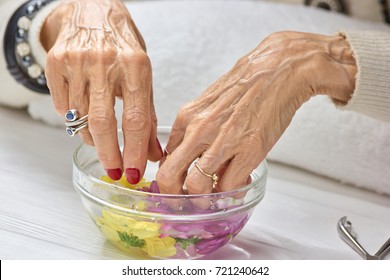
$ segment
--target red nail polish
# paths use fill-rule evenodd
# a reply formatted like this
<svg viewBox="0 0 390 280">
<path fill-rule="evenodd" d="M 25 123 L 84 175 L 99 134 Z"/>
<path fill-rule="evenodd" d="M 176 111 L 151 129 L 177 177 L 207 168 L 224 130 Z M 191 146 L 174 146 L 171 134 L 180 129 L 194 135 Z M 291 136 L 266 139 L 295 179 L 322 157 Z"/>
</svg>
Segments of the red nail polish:
<svg viewBox="0 0 390 280">
<path fill-rule="evenodd" d="M 120 179 L 122 175 L 122 170 L 119 168 L 115 169 L 106 169 L 107 174 L 112 180 L 116 180 L 115 181 Z"/>
<path fill-rule="evenodd" d="M 160 143 L 158 139 L 159 138 L 156 138 L 157 146 L 161 154 L 163 155 L 163 151 Z"/>
<path fill-rule="evenodd" d="M 140 173 L 139 169 L 135 168 L 130 168 L 126 169 L 126 177 L 127 181 L 131 184 L 137 184 L 140 180 Z"/>
</svg>

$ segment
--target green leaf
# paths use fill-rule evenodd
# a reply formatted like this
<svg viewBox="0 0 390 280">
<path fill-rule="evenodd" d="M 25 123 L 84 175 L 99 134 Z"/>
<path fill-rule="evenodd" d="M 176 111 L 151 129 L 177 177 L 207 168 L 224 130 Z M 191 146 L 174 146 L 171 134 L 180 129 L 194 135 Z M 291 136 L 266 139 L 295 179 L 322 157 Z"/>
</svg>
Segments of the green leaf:
<svg viewBox="0 0 390 280">
<path fill-rule="evenodd" d="M 195 237 L 193 237 L 191 238 L 186 239 L 180 238 L 175 238 L 176 242 L 180 244 L 183 250 L 186 250 L 189 245 L 195 245 L 201 240 Z"/>
<path fill-rule="evenodd" d="M 141 248 L 145 246 L 145 240 L 141 239 L 138 237 L 132 234 L 129 234 L 125 232 L 118 232 L 118 234 L 122 242 L 124 242 L 125 246 L 128 247 L 137 247 Z"/>
</svg>

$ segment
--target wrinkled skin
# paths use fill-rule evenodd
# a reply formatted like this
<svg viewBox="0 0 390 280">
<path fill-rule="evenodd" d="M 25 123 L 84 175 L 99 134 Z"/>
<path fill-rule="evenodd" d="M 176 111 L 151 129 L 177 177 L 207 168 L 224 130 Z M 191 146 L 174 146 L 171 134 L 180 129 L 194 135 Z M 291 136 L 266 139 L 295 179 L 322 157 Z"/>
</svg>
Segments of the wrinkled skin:
<svg viewBox="0 0 390 280">
<path fill-rule="evenodd" d="M 183 184 L 189 194 L 198 194 L 235 189 L 247 183 L 250 174 L 264 158 L 281 136 L 302 104 L 316 94 L 328 94 L 336 103 L 345 104 L 350 99 L 355 87 L 356 64 L 345 38 L 340 35 L 331 36 L 294 32 L 279 32 L 270 35 L 252 51 L 240 59 L 232 69 L 207 89 L 199 98 L 183 107 L 176 118 L 166 149 L 172 154 L 163 158 L 156 179 L 162 193 L 183 193 Z M 142 38 L 123 4 L 117 0 L 66 0 L 51 14 L 44 24 L 41 39 L 44 45 L 49 52 L 46 73 L 54 105 L 58 113 L 62 115 L 70 108 L 76 108 L 83 115 L 89 113 L 89 126 L 80 133 L 85 143 L 96 146 L 99 158 L 111 178 L 118 176 L 113 170 L 124 171 L 129 182 L 134 184 L 143 176 L 147 158 L 157 162 L 163 155 L 156 137 L 156 117 L 153 103 L 151 65 Z M 115 97 L 124 98 L 123 127 L 125 143 L 123 157 L 119 151 L 114 110 Z M 196 160 L 205 173 L 220 175 L 218 184 L 214 190 L 212 180 L 190 165 Z"/>
<path fill-rule="evenodd" d="M 146 165 L 147 159 L 158 161 L 162 156 L 162 150 L 157 138 L 157 121 L 153 103 L 152 86 L 152 73 L 150 61 L 147 55 L 144 42 L 123 3 L 118 0 L 68 0 L 62 2 L 47 19 L 42 29 L 41 40 L 48 53 L 46 69 L 46 75 L 54 106 L 57 112 L 63 116 L 68 109 L 77 109 L 81 116 L 88 114 L 88 128 L 80 131 L 80 135 L 85 143 L 96 146 L 99 159 L 109 175 L 112 179 L 119 179 L 124 170 L 129 182 L 135 184 L 142 178 Z M 115 117 L 114 106 L 116 97 L 123 99 L 123 120 L 124 146 L 123 157 L 119 149 L 117 134 L 117 121 Z"/>
<path fill-rule="evenodd" d="M 240 59 L 232 69 L 207 89 L 199 98 L 183 107 L 177 116 L 166 149 L 171 155 L 165 157 L 157 175 L 157 180 L 161 193 L 183 193 L 183 183 L 190 194 L 202 194 L 235 189 L 245 184 L 251 172 L 257 167 L 281 136 L 290 123 L 297 109 L 311 97 L 317 94 L 327 94 L 337 103 L 346 103 L 350 98 L 355 86 L 356 65 L 348 44 L 342 35 L 330 36 L 293 32 L 279 32 L 271 35 L 262 42 L 252 51 Z M 211 179 L 203 174 L 195 167 L 190 168 L 191 163 L 199 158 L 198 165 L 209 174 L 217 173 L 220 177 L 218 185 L 213 191 Z"/>
</svg>

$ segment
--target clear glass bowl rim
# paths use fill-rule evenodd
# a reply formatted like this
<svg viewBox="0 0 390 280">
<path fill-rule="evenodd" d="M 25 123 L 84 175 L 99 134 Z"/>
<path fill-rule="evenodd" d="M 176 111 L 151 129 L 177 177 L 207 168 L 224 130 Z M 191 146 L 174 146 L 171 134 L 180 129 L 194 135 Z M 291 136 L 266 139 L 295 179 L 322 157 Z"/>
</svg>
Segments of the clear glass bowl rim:
<svg viewBox="0 0 390 280">
<path fill-rule="evenodd" d="M 256 186 L 258 181 L 262 182 L 265 181 L 268 171 L 267 163 L 265 159 L 259 164 L 259 166 L 263 165 L 262 173 L 254 175 L 258 178 L 254 178 L 251 174 L 252 179 L 256 179 L 249 184 L 237 189 L 223 192 L 219 192 L 207 194 L 172 194 L 150 193 L 140 191 L 131 189 L 106 182 L 95 177 L 89 174 L 82 168 L 80 163 L 78 159 L 78 155 L 82 148 L 89 147 L 85 143 L 81 143 L 76 149 L 73 154 L 73 167 L 74 167 L 85 176 L 92 182 L 104 186 L 115 189 L 119 189 L 124 192 L 130 195 L 140 196 L 151 195 L 155 197 L 167 198 L 172 199 L 188 199 L 211 198 L 229 196 L 235 195 L 241 192 L 245 192 L 251 189 Z M 170 127 L 166 126 L 158 126 L 157 129 L 158 132 L 170 132 Z M 93 196 L 88 190 L 83 187 L 81 188 L 88 193 Z M 259 184 L 259 186 L 265 188 L 264 184 Z M 120 128 L 117 133 L 122 133 Z"/>
</svg>

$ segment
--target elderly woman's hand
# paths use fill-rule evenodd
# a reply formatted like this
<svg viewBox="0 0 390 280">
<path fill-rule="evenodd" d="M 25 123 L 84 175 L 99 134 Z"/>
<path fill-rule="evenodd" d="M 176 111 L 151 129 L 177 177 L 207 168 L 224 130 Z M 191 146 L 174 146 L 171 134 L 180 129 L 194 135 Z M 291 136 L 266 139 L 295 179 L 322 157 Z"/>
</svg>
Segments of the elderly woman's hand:
<svg viewBox="0 0 390 280">
<path fill-rule="evenodd" d="M 146 165 L 147 159 L 157 162 L 162 156 L 161 147 L 157 139 L 156 124 L 156 116 L 153 103 L 152 90 L 152 74 L 150 61 L 146 53 L 144 42 L 123 3 L 118 0 L 66 0 L 47 18 L 42 31 L 41 40 L 48 52 L 46 75 L 53 102 L 56 110 L 59 114 L 63 115 L 70 109 L 75 109 L 83 116 L 88 114 L 88 128 L 80 131 L 81 137 L 85 143 L 96 146 L 99 159 L 110 177 L 116 180 L 120 178 L 124 168 L 127 179 L 130 183 L 136 183 L 142 178 Z M 124 144 L 123 157 L 120 151 L 117 136 L 117 121 L 115 117 L 114 105 L 116 97 L 123 98 L 123 124 Z"/>
<path fill-rule="evenodd" d="M 235 189 L 245 184 L 250 174 L 266 156 L 290 123 L 297 109 L 314 94 L 327 94 L 336 102 L 346 103 L 353 92 L 355 85 L 356 65 L 350 49 L 343 36 L 326 36 L 313 34 L 292 32 L 280 32 L 271 35 L 247 55 L 240 59 L 234 67 L 205 91 L 202 96 L 181 109 L 174 124 L 166 149 L 170 154 L 161 166 L 157 175 L 157 181 L 161 191 L 167 193 L 182 193 L 184 184 L 189 194 L 198 194 Z M 213 182 L 211 178 L 205 175 L 219 174 L 219 181 L 214 191 L 212 188 Z M 199 158 L 198 165 L 187 172 L 191 164 Z"/>
</svg>

